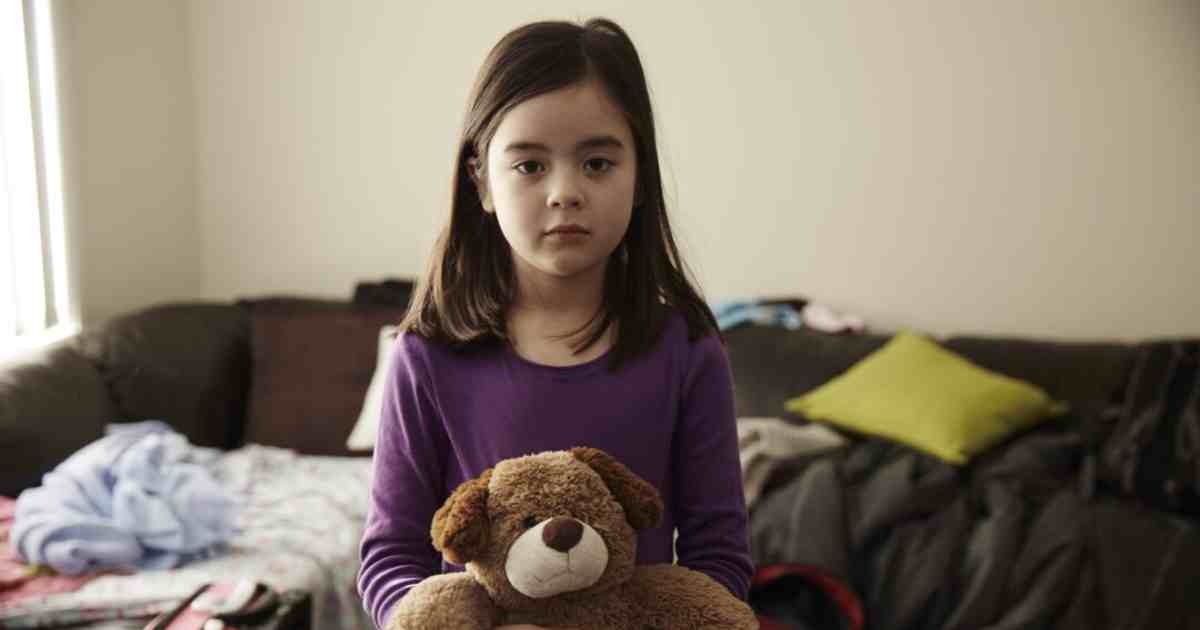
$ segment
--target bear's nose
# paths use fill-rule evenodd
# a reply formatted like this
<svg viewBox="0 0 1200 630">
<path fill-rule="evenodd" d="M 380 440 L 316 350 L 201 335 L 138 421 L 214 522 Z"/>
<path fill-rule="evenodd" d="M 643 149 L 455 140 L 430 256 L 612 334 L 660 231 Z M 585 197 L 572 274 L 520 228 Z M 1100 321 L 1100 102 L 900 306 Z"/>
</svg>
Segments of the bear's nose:
<svg viewBox="0 0 1200 630">
<path fill-rule="evenodd" d="M 582 539 L 583 528 L 581 524 L 574 519 L 566 517 L 555 517 L 543 527 L 542 537 L 543 541 L 547 546 L 560 552 L 567 552 L 575 546 Z"/>
</svg>

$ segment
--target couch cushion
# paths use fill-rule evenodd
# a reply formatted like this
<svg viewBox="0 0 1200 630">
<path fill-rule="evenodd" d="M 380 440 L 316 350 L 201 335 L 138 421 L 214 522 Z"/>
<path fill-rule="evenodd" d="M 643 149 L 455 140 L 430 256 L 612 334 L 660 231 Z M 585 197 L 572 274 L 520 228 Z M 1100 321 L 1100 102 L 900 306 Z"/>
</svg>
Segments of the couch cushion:
<svg viewBox="0 0 1200 630">
<path fill-rule="evenodd" d="M 746 325 L 723 332 L 734 378 L 736 413 L 738 417 L 769 417 L 784 414 L 784 400 L 805 393 L 832 379 L 883 345 L 888 337 L 880 335 L 834 335 L 805 328 L 790 330 L 780 327 Z"/>
<path fill-rule="evenodd" d="M 23 489 L 40 485 L 42 476 L 79 449 L 102 436 L 105 424 L 116 420 L 117 411 L 97 370 L 68 343 L 40 351 L 0 366 L 0 463 L 0 495 L 16 497 Z"/>
<path fill-rule="evenodd" d="M 159 419 L 167 422 L 197 445 L 228 448 L 237 444 L 244 414 L 249 371 L 248 322 L 244 311 L 228 303 L 176 303 L 153 307 L 115 318 L 98 330 L 81 334 L 78 346 L 81 352 L 95 363 L 107 384 L 120 414 L 127 420 Z"/>
<path fill-rule="evenodd" d="M 297 303 L 291 308 L 278 301 L 271 306 L 251 310 L 251 348 L 253 363 L 245 441 L 293 449 L 304 454 L 351 455 L 345 443 L 360 412 L 375 368 L 379 332 L 384 325 L 397 323 L 403 316 L 404 309 L 348 305 L 312 308 Z"/>
<path fill-rule="evenodd" d="M 1136 346 L 1117 343 L 1062 342 L 1033 339 L 966 336 L 948 338 L 944 344 L 946 348 L 962 355 L 977 365 L 1032 383 L 1044 389 L 1053 398 L 1066 401 L 1083 412 L 1103 407 L 1120 394 L 1131 370 Z"/>
</svg>

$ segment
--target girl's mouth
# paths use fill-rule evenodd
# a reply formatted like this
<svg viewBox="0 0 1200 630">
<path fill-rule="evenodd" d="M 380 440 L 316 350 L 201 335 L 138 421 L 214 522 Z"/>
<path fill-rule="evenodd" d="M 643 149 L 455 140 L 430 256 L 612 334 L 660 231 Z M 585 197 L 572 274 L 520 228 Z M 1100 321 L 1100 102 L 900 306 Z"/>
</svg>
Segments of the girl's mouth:
<svg viewBox="0 0 1200 630">
<path fill-rule="evenodd" d="M 582 226 L 577 224 L 564 224 L 553 228 L 547 232 L 547 235 L 553 236 L 558 235 L 584 235 L 588 234 L 588 230 Z"/>
</svg>

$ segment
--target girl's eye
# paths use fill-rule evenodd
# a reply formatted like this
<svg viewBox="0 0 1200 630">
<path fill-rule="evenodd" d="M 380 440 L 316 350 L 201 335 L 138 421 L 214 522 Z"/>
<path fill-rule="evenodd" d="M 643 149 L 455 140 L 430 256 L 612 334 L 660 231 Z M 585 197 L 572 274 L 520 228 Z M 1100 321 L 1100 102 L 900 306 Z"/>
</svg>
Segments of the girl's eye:
<svg viewBox="0 0 1200 630">
<path fill-rule="evenodd" d="M 534 174 L 544 168 L 540 163 L 533 161 L 525 161 L 517 164 L 514 168 L 523 174 Z"/>
<path fill-rule="evenodd" d="M 534 516 L 529 516 L 524 519 L 522 524 L 525 529 L 529 529 L 537 525 L 538 519 Z"/>
<path fill-rule="evenodd" d="M 584 163 L 586 169 L 602 173 L 606 172 L 615 164 L 606 158 L 593 158 L 588 160 Z"/>
</svg>

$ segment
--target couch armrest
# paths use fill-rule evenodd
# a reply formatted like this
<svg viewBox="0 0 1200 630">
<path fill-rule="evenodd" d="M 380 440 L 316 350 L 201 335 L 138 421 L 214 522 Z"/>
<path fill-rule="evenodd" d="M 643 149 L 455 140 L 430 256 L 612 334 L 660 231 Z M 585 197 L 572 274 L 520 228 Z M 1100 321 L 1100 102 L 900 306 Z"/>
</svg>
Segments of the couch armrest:
<svg viewBox="0 0 1200 630">
<path fill-rule="evenodd" d="M 0 364 L 0 463 L 0 495 L 15 497 L 24 489 L 40 485 L 42 476 L 77 450 L 102 436 L 105 425 L 118 419 L 114 404 L 97 369 L 68 343 L 64 343 Z"/>
</svg>

